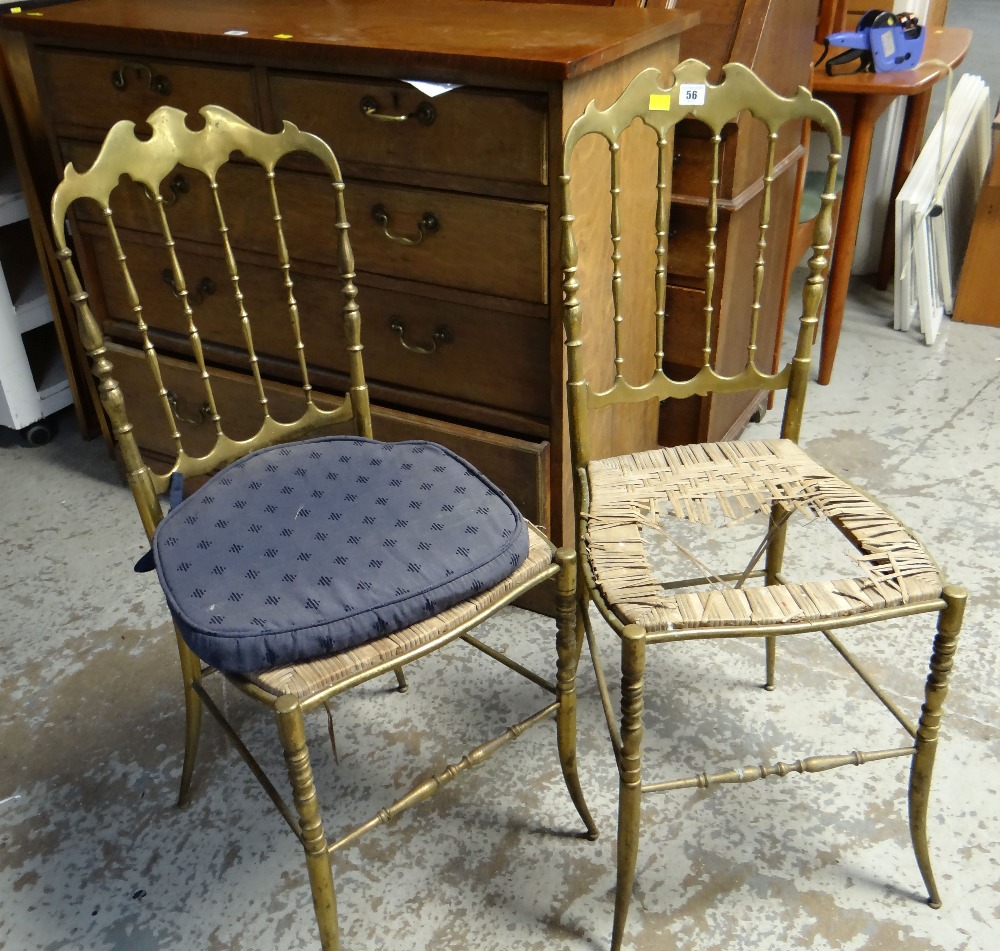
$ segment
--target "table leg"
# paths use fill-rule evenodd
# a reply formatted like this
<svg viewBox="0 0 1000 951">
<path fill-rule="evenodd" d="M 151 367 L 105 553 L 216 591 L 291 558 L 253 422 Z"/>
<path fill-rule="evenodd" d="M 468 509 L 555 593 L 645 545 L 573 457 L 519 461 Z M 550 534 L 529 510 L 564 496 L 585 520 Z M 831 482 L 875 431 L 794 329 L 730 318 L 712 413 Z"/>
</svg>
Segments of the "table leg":
<svg viewBox="0 0 1000 951">
<path fill-rule="evenodd" d="M 858 96 L 856 105 L 839 214 L 837 220 L 822 333 L 821 352 L 818 378 L 819 384 L 829 384 L 840 333 L 857 236 L 875 123 L 884 106 L 878 96 Z"/>
<path fill-rule="evenodd" d="M 898 154 L 883 236 L 878 276 L 878 287 L 884 290 L 893 279 L 895 267 L 895 227 L 894 204 L 896 198 L 912 169 L 922 138 L 931 99 L 931 89 L 926 92 L 907 98 Z"/>
</svg>

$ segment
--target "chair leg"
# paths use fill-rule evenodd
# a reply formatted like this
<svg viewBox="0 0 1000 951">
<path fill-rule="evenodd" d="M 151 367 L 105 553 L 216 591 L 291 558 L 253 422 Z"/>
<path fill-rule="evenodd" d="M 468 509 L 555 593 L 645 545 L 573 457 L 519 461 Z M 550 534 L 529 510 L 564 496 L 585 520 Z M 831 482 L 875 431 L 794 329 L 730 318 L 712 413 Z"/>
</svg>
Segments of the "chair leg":
<svg viewBox="0 0 1000 951">
<path fill-rule="evenodd" d="M 769 691 L 775 690 L 775 676 L 776 654 L 777 637 L 773 634 L 765 637 L 766 663 L 766 676 L 764 688 Z"/>
<path fill-rule="evenodd" d="M 926 682 L 925 695 L 916 736 L 916 748 L 911 767 L 909 786 L 909 821 L 911 837 L 919 869 L 929 894 L 928 903 L 932 908 L 940 908 L 942 903 L 932 871 L 928 845 L 927 817 L 933 768 L 936 754 L 938 734 L 945 700 L 949 689 L 949 679 L 968 594 L 963 587 L 948 585 L 942 594 L 946 604 L 940 615 L 930 663 L 930 673 Z"/>
<path fill-rule="evenodd" d="M 194 689 L 194 684 L 201 679 L 201 666 L 198 659 L 177 633 L 178 646 L 183 683 L 185 707 L 185 739 L 184 758 L 177 805 L 182 808 L 188 802 L 200 738 L 203 709 L 201 699 Z"/>
<path fill-rule="evenodd" d="M 576 674 L 581 650 L 576 630 L 577 610 L 576 590 L 577 568 L 576 554 L 572 549 L 562 548 L 556 552 L 556 559 L 561 569 L 557 579 L 557 697 L 559 704 L 557 714 L 557 739 L 561 768 L 570 796 L 586 828 L 586 836 L 591 840 L 598 839 L 599 832 L 586 803 L 579 777 L 576 752 L 577 740 Z"/>
<path fill-rule="evenodd" d="M 276 700 L 275 709 L 280 737 L 291 783 L 294 802 L 299 816 L 300 838 L 305 852 L 315 912 L 319 928 L 322 951 L 337 951 L 339 946 L 336 901 L 332 871 L 308 751 L 303 717 L 298 700 L 294 696 L 284 695 Z"/>
<path fill-rule="evenodd" d="M 777 576 L 782 570 L 787 531 L 788 511 L 775 503 L 771 508 L 768 531 L 768 540 L 765 559 L 765 581 L 769 586 L 777 583 Z M 775 673 L 777 640 L 776 636 L 767 636 L 765 640 L 766 656 L 765 663 L 766 667 L 764 688 L 769 691 L 775 690 Z"/>
<path fill-rule="evenodd" d="M 403 669 L 400 667 L 395 670 L 395 675 L 397 680 L 398 692 L 403 693 L 407 692 L 408 686 Z"/>
<path fill-rule="evenodd" d="M 622 632 L 622 703 L 621 750 L 619 763 L 620 785 L 617 856 L 617 876 L 614 919 L 611 949 L 617 951 L 621 948 L 636 872 L 641 812 L 641 747 L 643 731 L 642 717 L 646 643 L 644 630 L 636 625 L 627 625 Z"/>
</svg>

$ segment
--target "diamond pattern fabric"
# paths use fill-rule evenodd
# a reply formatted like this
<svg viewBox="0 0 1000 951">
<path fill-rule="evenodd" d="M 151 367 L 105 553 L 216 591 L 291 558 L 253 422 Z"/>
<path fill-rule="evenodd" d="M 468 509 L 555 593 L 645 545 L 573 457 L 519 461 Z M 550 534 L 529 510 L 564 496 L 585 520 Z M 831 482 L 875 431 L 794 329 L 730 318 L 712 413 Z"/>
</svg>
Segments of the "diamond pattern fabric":
<svg viewBox="0 0 1000 951">
<path fill-rule="evenodd" d="M 386 443 L 355 437 L 330 437 L 268 448 L 247 456 L 220 472 L 165 517 L 152 540 L 156 568 L 171 612 L 185 641 L 202 660 L 224 671 L 245 674 L 344 652 L 434 615 L 502 581 L 526 559 L 529 541 L 527 527 L 514 505 L 476 469 L 441 446 L 423 441 Z"/>
</svg>

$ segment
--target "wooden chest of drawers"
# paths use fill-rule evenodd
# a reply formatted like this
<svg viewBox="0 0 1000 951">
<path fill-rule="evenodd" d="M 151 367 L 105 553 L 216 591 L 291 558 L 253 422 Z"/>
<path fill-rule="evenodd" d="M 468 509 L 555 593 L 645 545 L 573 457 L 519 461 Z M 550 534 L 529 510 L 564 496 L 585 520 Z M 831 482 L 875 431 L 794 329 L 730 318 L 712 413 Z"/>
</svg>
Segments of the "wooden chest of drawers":
<svg viewBox="0 0 1000 951">
<path fill-rule="evenodd" d="M 91 0 L 5 18 L 6 28 L 23 32 L 55 161 L 86 166 L 111 123 L 124 117 L 138 123 L 164 102 L 192 112 L 209 102 L 225 106 L 267 130 L 287 119 L 331 142 L 348 179 L 347 201 L 358 268 L 366 364 L 379 438 L 433 438 L 472 459 L 560 542 L 572 537 L 569 456 L 565 433 L 557 172 L 564 130 L 593 97 L 607 105 L 639 70 L 653 62 L 667 71 L 677 62 L 677 35 L 695 19 L 683 13 L 634 9 L 579 9 L 439 0 L 430 6 L 417 0 L 308 0 L 251 6 L 236 0 L 173 0 Z M 175 182 L 174 233 L 198 274 L 198 302 L 210 361 L 225 372 L 227 399 L 238 405 L 249 386 L 233 357 L 233 329 L 213 313 L 215 289 L 226 280 L 222 262 L 198 255 L 197 238 L 208 189 L 179 175 Z M 77 220 L 77 243 L 126 393 L 144 406 L 135 338 L 122 296 L 102 291 L 105 263 L 97 221 Z M 170 278 L 152 258 L 150 207 L 138 194 L 134 206 L 117 220 L 149 299 L 170 297 Z M 151 329 L 159 350 L 172 357 L 169 384 L 183 406 L 196 376 L 181 326 L 162 316 Z M 607 453 L 647 448 L 656 441 L 656 407 L 640 407 L 597 436 Z M 284 199 L 287 228 L 322 259 L 326 248 L 307 189 L 297 197 L 294 187 Z M 297 291 L 305 315 L 327 296 L 329 276 L 304 253 Z M 288 344 L 265 331 L 259 345 L 274 399 L 280 405 Z M 229 220 L 236 243 L 252 256 L 262 238 L 250 195 Z M 334 353 L 319 353 L 316 380 L 335 392 L 344 370 Z M 433 98 L 408 81 L 458 83 L 460 87 Z M 153 426 L 143 446 L 152 455 L 163 448 Z M 181 409 L 186 426 L 198 426 L 197 405 Z M 253 284 L 252 266 L 242 276 Z"/>
<path fill-rule="evenodd" d="M 699 12 L 701 22 L 681 37 L 681 58 L 695 57 L 708 63 L 718 75 L 726 62 L 742 62 L 782 95 L 792 96 L 800 85 L 808 86 L 818 0 L 676 0 L 678 10 Z M 718 319 L 713 346 L 718 350 L 721 372 L 737 372 L 745 359 L 752 299 L 752 273 L 755 256 L 766 139 L 762 126 L 746 114 L 725 129 L 721 158 L 719 220 L 717 224 L 716 287 L 713 303 Z M 701 126 L 681 123 L 675 140 L 668 303 L 673 320 L 666 360 L 670 374 L 680 379 L 693 375 L 701 362 L 705 227 L 704 214 L 709 178 L 705 171 L 710 160 L 709 143 Z M 771 274 L 762 292 L 758 360 L 769 369 L 784 303 L 782 284 L 798 202 L 798 167 L 802 152 L 800 135 L 788 127 L 776 143 L 776 167 L 766 261 Z M 736 437 L 764 402 L 764 394 L 748 392 L 666 402 L 662 407 L 659 438 L 665 446 Z"/>
</svg>

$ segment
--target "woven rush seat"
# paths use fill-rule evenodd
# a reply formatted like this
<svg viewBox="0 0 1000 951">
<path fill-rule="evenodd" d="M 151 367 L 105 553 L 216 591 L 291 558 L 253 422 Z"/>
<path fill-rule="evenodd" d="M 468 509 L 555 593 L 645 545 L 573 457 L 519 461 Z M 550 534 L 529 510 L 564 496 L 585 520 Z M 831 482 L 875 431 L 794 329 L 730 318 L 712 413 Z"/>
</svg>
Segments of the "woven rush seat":
<svg viewBox="0 0 1000 951">
<path fill-rule="evenodd" d="M 319 692 L 336 686 L 381 664 L 408 653 L 414 653 L 453 632 L 472 619 L 479 617 L 506 594 L 546 569 L 551 564 L 554 548 L 546 537 L 526 521 L 529 537 L 528 556 L 515 572 L 499 583 L 472 598 L 462 602 L 431 618 L 339 654 L 314 661 L 286 666 L 250 675 L 246 679 L 261 689 L 275 696 L 291 694 L 303 701 Z"/>
<path fill-rule="evenodd" d="M 640 623 L 648 632 L 707 627 L 803 623 L 939 598 L 943 581 L 937 565 L 908 528 L 857 489 L 821 467 L 791 440 L 726 442 L 661 449 L 589 463 L 588 469 L 591 497 L 587 536 L 591 567 L 597 583 L 625 623 Z M 822 518 L 834 523 L 852 548 L 851 556 L 860 568 L 859 576 L 799 583 L 680 592 L 665 591 L 648 558 L 649 528 L 673 517 L 711 525 L 717 509 L 727 521 L 770 511 L 773 503 L 811 519 Z"/>
</svg>

